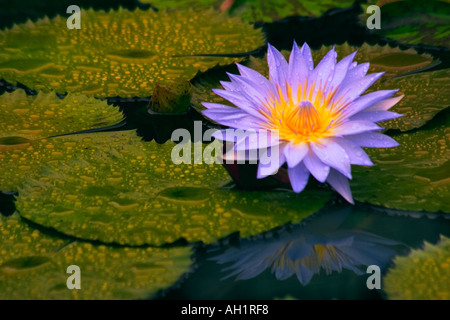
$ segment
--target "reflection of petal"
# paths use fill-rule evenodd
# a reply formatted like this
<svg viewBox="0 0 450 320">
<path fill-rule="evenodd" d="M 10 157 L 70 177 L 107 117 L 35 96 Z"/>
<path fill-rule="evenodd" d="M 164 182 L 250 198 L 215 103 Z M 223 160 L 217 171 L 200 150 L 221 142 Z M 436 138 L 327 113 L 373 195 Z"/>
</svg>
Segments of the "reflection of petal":
<svg viewBox="0 0 450 320">
<path fill-rule="evenodd" d="M 301 284 L 305 285 L 309 283 L 313 276 L 323 271 L 328 275 L 335 271 L 339 273 L 344 269 L 350 270 L 359 275 L 364 274 L 367 266 L 376 264 L 382 269 L 388 264 L 395 252 L 390 246 L 400 245 L 398 242 L 369 233 L 357 230 L 332 231 L 321 234 L 309 230 L 308 226 L 304 228 L 300 228 L 293 232 L 285 232 L 277 239 L 243 242 L 240 248 L 234 248 L 212 258 L 220 264 L 234 262 L 223 271 L 230 271 L 226 278 L 236 276 L 236 280 L 243 280 L 253 278 L 269 268 L 278 280 L 286 280 L 295 274 Z M 329 215 L 335 221 L 334 214 Z M 347 214 L 345 210 L 339 213 Z"/>
</svg>

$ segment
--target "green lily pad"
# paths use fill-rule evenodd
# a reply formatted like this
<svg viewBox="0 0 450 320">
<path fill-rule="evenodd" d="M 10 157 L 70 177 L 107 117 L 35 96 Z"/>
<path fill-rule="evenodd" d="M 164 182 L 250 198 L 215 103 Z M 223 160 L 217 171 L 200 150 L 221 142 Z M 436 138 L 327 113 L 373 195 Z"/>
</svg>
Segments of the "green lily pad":
<svg viewBox="0 0 450 320">
<path fill-rule="evenodd" d="M 399 147 L 386 149 L 370 148 L 365 151 L 374 163 L 374 167 L 364 167 L 356 166 L 352 168 L 353 178 L 350 184 L 355 199 L 390 208 L 403 210 L 436 212 L 441 211 L 450 213 L 450 204 L 448 197 L 450 190 L 450 179 L 448 175 L 450 168 L 450 155 L 448 143 L 450 139 L 450 128 L 444 125 L 437 129 L 421 130 L 394 136 L 395 140 L 399 142 Z"/>
<path fill-rule="evenodd" d="M 184 273 L 188 272 L 192 262 L 190 248 L 186 247 L 165 249 L 161 248 L 142 248 L 110 247 L 77 241 L 73 242 L 57 238 L 30 227 L 16 215 L 10 218 L 0 218 L 0 299 L 41 299 L 50 300 L 137 299 L 150 298 L 161 289 L 165 289 L 173 285 Z M 66 283 L 70 275 L 65 272 L 70 265 L 77 265 L 80 269 L 81 290 L 69 290 Z"/>
<path fill-rule="evenodd" d="M 441 235 L 440 243 L 435 245 L 425 242 L 424 249 L 418 250 L 414 250 L 406 257 L 398 257 L 394 259 L 395 267 L 389 270 L 383 280 L 383 289 L 387 294 L 389 299 L 396 300 L 450 300 L 450 239 Z"/>
<path fill-rule="evenodd" d="M 212 159 L 206 152 L 203 164 L 174 164 L 171 159 L 171 153 L 175 145 L 172 141 L 160 146 L 154 142 L 141 142 L 136 152 L 129 147 L 127 153 L 102 153 L 88 154 L 65 165 L 43 169 L 42 178 L 29 179 L 19 191 L 16 206 L 21 215 L 34 222 L 82 239 L 98 240 L 107 243 L 115 243 L 131 245 L 140 245 L 144 244 L 159 245 L 173 242 L 181 238 L 191 242 L 201 241 L 205 243 L 211 243 L 234 232 L 240 232 L 240 236 L 251 236 L 289 222 L 297 222 L 317 211 L 328 201 L 330 192 L 321 190 L 308 190 L 299 195 L 292 192 L 269 192 L 228 190 L 219 188 L 230 180 L 225 168 L 218 164 L 205 164 Z"/>
<path fill-rule="evenodd" d="M 228 64 L 242 60 L 242 57 L 224 57 L 227 55 L 252 51 L 264 44 L 264 37 L 261 31 L 241 22 L 239 18 L 229 18 L 212 10 L 200 12 L 160 12 L 136 10 L 132 12 L 122 9 L 107 12 L 88 10 L 81 10 L 81 29 L 67 29 L 65 17 L 58 16 L 51 20 L 46 18 L 33 22 L 17 25 L 5 31 L 0 31 L 0 77 L 12 83 L 19 82 L 35 90 L 48 91 L 53 90 L 59 93 L 74 92 L 97 97 L 106 97 L 119 96 L 123 98 L 137 96 L 147 97 L 151 95 L 157 83 L 166 85 L 178 80 L 189 80 L 199 71 L 204 71 L 218 64 Z"/>
<path fill-rule="evenodd" d="M 437 113 L 449 106 L 449 69 L 431 72 L 427 72 L 401 77 L 399 76 L 427 68 L 437 63 L 429 54 L 419 54 L 413 49 L 403 50 L 387 46 L 372 46 L 365 44 L 359 48 L 346 44 L 335 46 L 339 60 L 358 49 L 355 59 L 358 63 L 370 62 L 369 73 L 380 72 L 386 72 L 382 78 L 367 91 L 398 88 L 402 91 L 396 95 L 405 94 L 404 98 L 390 110 L 404 115 L 403 117 L 381 123 L 387 129 L 397 129 L 405 131 L 422 126 Z M 221 88 L 219 80 L 228 80 L 225 72 L 212 73 L 207 71 L 204 76 L 197 77 L 194 82 L 193 95 L 190 103 L 199 111 L 204 109 L 200 102 L 212 102 L 228 105 L 232 105 L 212 92 L 212 88 Z M 268 77 L 268 66 L 265 58 L 257 58 L 251 57 L 247 66 Z M 316 65 L 332 47 L 323 47 L 319 50 L 311 52 Z M 284 50 L 283 54 L 288 57 L 290 52 Z"/>
<path fill-rule="evenodd" d="M 381 29 L 374 29 L 368 31 L 377 34 L 408 44 L 421 44 L 448 47 L 450 42 L 450 3 L 447 1 L 434 0 L 426 1 L 419 0 L 397 1 L 387 2 L 378 0 L 371 0 L 366 4 L 362 5 L 363 12 L 360 16 L 360 23 L 365 26 L 368 18 L 371 14 L 366 13 L 368 5 L 379 5 L 381 13 Z"/>
<path fill-rule="evenodd" d="M 25 92 L 21 90 L 17 90 L 11 93 L 5 93 L 0 96 L 0 153 L 3 148 L 11 147 L 14 141 L 23 143 L 29 140 L 34 140 L 79 131 L 110 126 L 118 123 L 123 119 L 123 115 L 118 108 L 110 106 L 104 101 L 102 101 L 82 95 L 70 94 L 62 99 L 58 98 L 55 93 L 39 93 L 35 96 L 27 96 Z"/>
<path fill-rule="evenodd" d="M 116 153 L 126 152 L 130 148 L 134 148 L 141 140 L 134 131 L 121 131 L 119 132 L 110 132 L 70 135 L 32 141 L 30 140 L 12 139 L 15 141 L 10 141 L 10 145 L 2 145 L 0 151 L 0 166 L 2 170 L 0 177 L 0 190 L 5 191 L 17 191 L 22 185 L 26 178 L 40 175 L 42 167 L 46 165 L 56 165 L 61 162 L 66 162 L 71 160 L 77 156 L 87 154 L 94 154 L 102 150 L 103 152 Z M 144 157 L 148 156 L 142 151 L 140 156 Z"/>
<path fill-rule="evenodd" d="M 380 123 L 381 126 L 390 129 L 398 129 L 402 131 L 407 131 L 411 129 L 421 127 L 434 117 L 437 113 L 450 106 L 450 69 L 445 69 L 436 71 L 414 74 L 396 78 L 392 78 L 385 81 L 376 83 L 369 91 L 397 88 L 401 89 L 396 95 L 404 95 L 404 98 L 397 103 L 391 110 L 404 115 L 402 117 Z"/>
<path fill-rule="evenodd" d="M 351 7 L 353 0 L 343 0 L 339 1 L 331 0 L 320 1 L 308 0 L 291 0 L 287 1 L 283 0 L 238 0 L 234 1 L 214 0 L 140 0 L 140 2 L 150 4 L 154 7 L 160 9 L 169 9 L 190 8 L 201 9 L 214 7 L 215 9 L 228 10 L 231 16 L 237 16 L 241 17 L 243 21 L 256 22 L 272 22 L 290 16 L 304 16 L 319 17 L 330 9 Z M 230 8 L 226 2 L 232 6 Z"/>
</svg>

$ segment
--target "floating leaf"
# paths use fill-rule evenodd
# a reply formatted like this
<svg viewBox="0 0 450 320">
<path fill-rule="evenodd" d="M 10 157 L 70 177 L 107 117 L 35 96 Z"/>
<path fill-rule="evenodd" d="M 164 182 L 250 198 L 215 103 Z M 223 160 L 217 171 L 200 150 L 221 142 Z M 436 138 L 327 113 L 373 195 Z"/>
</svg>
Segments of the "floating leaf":
<svg viewBox="0 0 450 320">
<path fill-rule="evenodd" d="M 88 154 L 66 165 L 45 169 L 42 178 L 28 180 L 23 189 L 20 190 L 16 205 L 21 215 L 37 223 L 82 239 L 99 240 L 103 242 L 136 245 L 148 244 L 159 245 L 173 242 L 181 238 L 191 242 L 200 241 L 211 243 L 234 232 L 240 232 L 241 236 L 254 235 L 289 222 L 297 222 L 320 209 L 329 198 L 329 192 L 318 190 L 306 191 L 299 195 L 292 192 L 267 192 L 228 190 L 219 187 L 229 181 L 229 177 L 222 165 L 205 163 L 212 159 L 205 146 L 203 164 L 174 164 L 170 156 L 175 144 L 169 141 L 163 145 L 142 142 L 135 150 L 127 146 L 128 153 L 104 153 Z"/>
<path fill-rule="evenodd" d="M 398 113 L 403 114 L 403 117 L 380 123 L 382 127 L 397 129 L 404 131 L 421 127 L 430 120 L 440 111 L 450 106 L 450 69 L 446 69 L 437 71 L 414 74 L 402 77 L 389 79 L 383 82 L 375 84 L 370 91 L 397 88 L 401 88 L 397 95 L 403 94 L 404 98 L 394 106 L 391 110 Z"/>
<path fill-rule="evenodd" d="M 331 0 L 320 1 L 308 0 L 237 0 L 233 4 L 229 10 L 230 15 L 241 17 L 244 21 L 255 22 L 261 21 L 266 22 L 272 22 L 290 16 L 309 16 L 316 17 L 320 16 L 331 9 L 338 8 L 345 8 L 349 7 L 353 4 L 353 0 L 343 0 L 339 1 Z M 217 9 L 221 8 L 224 0 L 139 0 L 143 3 L 149 3 L 154 7 L 160 9 L 167 9 L 190 8 L 201 9 L 213 7 Z"/>
<path fill-rule="evenodd" d="M 339 60 L 358 49 L 355 59 L 358 63 L 370 62 L 369 73 L 378 72 L 386 72 L 382 79 L 369 90 L 393 89 L 400 88 L 398 95 L 402 94 L 406 96 L 390 110 L 404 115 L 403 117 L 381 123 L 386 129 L 398 129 L 405 131 L 421 126 L 431 119 L 435 114 L 449 106 L 449 69 L 406 76 L 397 78 L 397 76 L 430 67 L 436 63 L 429 54 L 419 54 L 413 49 L 403 50 L 387 46 L 372 46 L 365 44 L 359 48 L 346 44 L 335 46 Z M 193 97 L 191 101 L 196 110 L 203 110 L 202 102 L 211 102 L 229 105 L 231 104 L 213 93 L 212 89 L 221 87 L 219 80 L 228 80 L 225 73 L 214 74 L 206 71 L 205 76 L 197 77 L 194 81 Z M 268 77 L 268 70 L 267 63 L 265 58 L 260 59 L 251 57 L 247 66 Z M 323 47 L 319 50 L 311 53 L 316 64 L 332 47 Z M 290 52 L 283 51 L 285 58 L 289 56 Z"/>
<path fill-rule="evenodd" d="M 352 168 L 353 176 L 351 187 L 355 199 L 390 208 L 415 211 L 428 211 L 435 212 L 439 211 L 450 212 L 450 204 L 448 197 L 450 190 L 450 155 L 448 143 L 450 139 L 450 128 L 443 126 L 437 129 L 423 130 L 406 134 L 401 134 L 394 137 L 401 145 L 397 147 L 388 149 L 369 148 L 366 152 L 374 163 L 374 167 L 364 167 L 356 166 Z"/>
<path fill-rule="evenodd" d="M 243 58 L 229 58 L 222 56 L 255 50 L 264 44 L 264 38 L 262 32 L 236 18 L 229 18 L 212 10 L 200 12 L 158 12 L 137 10 L 132 12 L 121 9 L 107 12 L 89 10 L 81 11 L 81 30 L 67 29 L 66 18 L 59 16 L 51 20 L 44 18 L 34 23 L 30 21 L 5 31 L 0 31 L 0 77 L 10 82 L 19 82 L 33 89 L 45 91 L 54 90 L 59 93 L 78 92 L 91 96 L 104 97 L 118 96 L 123 97 L 150 96 L 156 84 L 167 85 L 176 80 L 190 80 L 199 70 L 203 71 L 219 64 L 227 64 L 241 60 Z"/>
<path fill-rule="evenodd" d="M 425 242 L 425 247 L 421 250 L 414 250 L 406 257 L 397 257 L 394 261 L 395 267 L 389 270 L 384 278 L 383 285 L 383 289 L 391 300 L 450 300 L 450 239 L 442 236 L 439 244 L 435 245 Z"/>
<path fill-rule="evenodd" d="M 35 96 L 27 96 L 23 90 L 17 90 L 11 93 L 5 93 L 0 96 L 0 151 L 5 148 L 12 148 L 14 141 L 24 143 L 28 140 L 34 140 L 73 132 L 110 126 L 116 124 L 122 120 L 123 116 L 119 109 L 108 105 L 106 101 L 102 101 L 82 95 L 69 94 L 63 99 L 58 98 L 54 93 L 39 93 Z"/>
<path fill-rule="evenodd" d="M 47 165 L 56 165 L 61 162 L 65 162 L 70 160 L 77 156 L 85 154 L 94 154 L 100 150 L 104 152 L 115 153 L 126 152 L 127 148 L 131 148 L 140 142 L 141 139 L 136 135 L 135 131 L 122 131 L 118 132 L 111 132 L 84 134 L 71 135 L 33 141 L 27 140 L 13 139 L 9 146 L 5 144 L 0 147 L 0 166 L 2 170 L 0 177 L 0 190 L 7 191 L 17 191 L 27 177 L 31 177 L 40 175 L 41 167 Z M 145 152 L 140 155 L 145 158 Z"/>
<path fill-rule="evenodd" d="M 99 299 L 140 299 L 149 298 L 160 290 L 171 286 L 179 279 L 181 275 L 189 271 L 191 263 L 189 247 L 164 249 L 156 248 L 140 248 L 110 247 L 77 241 L 71 242 L 48 235 L 30 227 L 17 216 L 9 218 L 0 218 L 0 299 L 56 299 L 60 300 Z M 81 290 L 68 290 L 66 282 L 69 276 L 65 270 L 72 265 L 80 267 L 81 279 Z"/>
<path fill-rule="evenodd" d="M 360 21 L 362 25 L 366 26 L 366 22 L 371 13 L 366 13 L 368 5 L 378 5 L 381 10 L 381 29 L 375 29 L 369 30 L 369 32 L 379 34 L 406 44 L 422 44 L 448 47 L 450 42 L 450 3 L 447 1 L 432 0 L 428 1 L 419 0 L 415 0 L 388 2 L 377 0 L 371 0 L 366 4 L 362 4 L 363 13 L 360 17 Z"/>
</svg>

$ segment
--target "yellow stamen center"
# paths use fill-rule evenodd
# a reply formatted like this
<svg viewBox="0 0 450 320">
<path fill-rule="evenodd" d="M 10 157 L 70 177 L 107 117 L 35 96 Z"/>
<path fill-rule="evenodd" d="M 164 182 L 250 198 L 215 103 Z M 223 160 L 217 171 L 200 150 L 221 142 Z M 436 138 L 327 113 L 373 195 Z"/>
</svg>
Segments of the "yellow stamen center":
<svg viewBox="0 0 450 320">
<path fill-rule="evenodd" d="M 260 111 L 268 120 L 264 127 L 269 130 L 278 130 L 280 139 L 296 143 L 309 142 L 315 142 L 321 139 L 335 135 L 334 129 L 339 125 L 342 119 L 342 109 L 346 106 L 345 102 L 339 100 L 332 103 L 331 101 L 337 90 L 327 90 L 320 85 L 316 88 L 315 82 L 308 87 L 306 82 L 299 85 L 295 93 L 287 83 L 285 95 L 280 87 L 277 87 L 279 99 L 273 94 L 268 100 L 263 103 L 267 111 Z"/>
</svg>

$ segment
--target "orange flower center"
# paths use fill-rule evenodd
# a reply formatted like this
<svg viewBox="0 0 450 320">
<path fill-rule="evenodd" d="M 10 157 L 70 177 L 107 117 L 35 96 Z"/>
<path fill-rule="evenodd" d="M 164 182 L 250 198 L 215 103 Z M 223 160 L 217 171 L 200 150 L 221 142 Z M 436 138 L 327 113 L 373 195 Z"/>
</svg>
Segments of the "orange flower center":
<svg viewBox="0 0 450 320">
<path fill-rule="evenodd" d="M 342 118 L 342 110 L 346 104 L 339 100 L 333 103 L 331 101 L 336 92 L 336 89 L 328 92 L 320 88 L 315 92 L 315 83 L 308 87 L 306 83 L 299 86 L 295 94 L 288 83 L 286 87 L 287 98 L 282 92 L 281 87 L 277 87 L 279 98 L 272 94 L 268 101 L 263 102 L 269 112 L 260 111 L 268 120 L 264 126 L 269 130 L 278 130 L 280 139 L 296 143 L 309 142 L 316 142 L 321 139 L 335 135 L 335 128 L 340 125 Z"/>
</svg>

